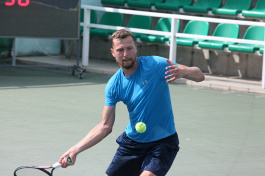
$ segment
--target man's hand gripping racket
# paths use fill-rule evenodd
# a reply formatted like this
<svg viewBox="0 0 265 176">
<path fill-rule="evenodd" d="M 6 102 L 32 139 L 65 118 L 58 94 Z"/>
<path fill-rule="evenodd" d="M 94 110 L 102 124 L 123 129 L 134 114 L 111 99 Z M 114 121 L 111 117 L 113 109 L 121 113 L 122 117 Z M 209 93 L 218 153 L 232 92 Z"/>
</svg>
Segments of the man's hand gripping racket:
<svg viewBox="0 0 265 176">
<path fill-rule="evenodd" d="M 48 166 L 26 166 L 28 165 L 18 167 L 14 172 L 14 176 L 46 176 L 53 176 L 53 171 L 58 168 L 61 167 L 61 164 L 58 162 L 52 165 Z M 68 163 L 71 163 L 72 161 L 70 157 L 68 157 L 67 160 Z"/>
</svg>

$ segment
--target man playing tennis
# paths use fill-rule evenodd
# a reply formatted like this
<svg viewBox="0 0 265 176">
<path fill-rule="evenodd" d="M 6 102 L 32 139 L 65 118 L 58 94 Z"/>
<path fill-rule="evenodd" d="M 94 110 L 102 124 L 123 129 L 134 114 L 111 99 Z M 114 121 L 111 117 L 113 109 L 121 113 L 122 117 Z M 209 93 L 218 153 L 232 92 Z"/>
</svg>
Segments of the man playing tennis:
<svg viewBox="0 0 265 176">
<path fill-rule="evenodd" d="M 117 102 L 121 101 L 127 105 L 130 121 L 124 132 L 117 139 L 119 147 L 109 167 L 106 172 L 106 176 L 164 176 L 170 168 L 176 156 L 179 149 L 179 142 L 175 127 L 168 83 L 180 78 L 184 78 L 198 82 L 204 81 L 204 75 L 198 67 L 189 67 L 172 62 L 167 59 L 156 56 L 149 56 L 137 57 L 137 47 L 132 33 L 123 29 L 115 32 L 112 36 L 111 40 L 112 44 L 111 53 L 121 68 L 112 77 L 108 82 L 105 91 L 105 104 L 102 116 L 102 121 L 88 133 L 86 137 L 72 147 L 61 157 L 59 161 L 64 168 L 75 163 L 76 157 L 79 153 L 95 145 L 111 133 L 115 118 L 115 107 Z M 143 133 L 138 133 L 134 126 L 139 122 L 144 122 L 148 129 Z M 68 157 L 72 159 L 71 163 L 66 162 Z"/>
</svg>

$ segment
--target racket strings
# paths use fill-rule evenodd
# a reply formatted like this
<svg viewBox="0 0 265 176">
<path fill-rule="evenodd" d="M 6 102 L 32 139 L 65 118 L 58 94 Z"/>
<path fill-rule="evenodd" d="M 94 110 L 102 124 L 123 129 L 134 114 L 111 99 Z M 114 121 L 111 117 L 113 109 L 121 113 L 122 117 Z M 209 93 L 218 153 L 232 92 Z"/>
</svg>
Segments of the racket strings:
<svg viewBox="0 0 265 176">
<path fill-rule="evenodd" d="M 22 168 L 24 169 L 20 169 L 15 172 L 14 176 L 52 176 L 50 172 L 46 170 L 42 169 L 34 168 Z"/>
</svg>

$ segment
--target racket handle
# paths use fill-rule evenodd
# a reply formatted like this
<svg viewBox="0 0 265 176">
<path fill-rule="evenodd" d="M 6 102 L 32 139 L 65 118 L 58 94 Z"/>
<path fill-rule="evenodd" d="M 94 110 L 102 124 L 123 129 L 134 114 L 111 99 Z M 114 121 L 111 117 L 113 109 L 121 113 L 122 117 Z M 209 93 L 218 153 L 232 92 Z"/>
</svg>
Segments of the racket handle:
<svg viewBox="0 0 265 176">
<path fill-rule="evenodd" d="M 73 162 L 72 161 L 72 160 L 69 156 L 67 159 L 68 164 L 69 163 Z"/>
<path fill-rule="evenodd" d="M 52 168 L 57 168 L 61 167 L 61 165 L 58 161 L 56 164 L 55 162 L 52 166 Z M 70 157 L 68 157 L 67 160 L 68 163 L 71 163 L 72 161 Z"/>
<path fill-rule="evenodd" d="M 53 163 L 52 168 L 57 168 L 61 167 L 61 164 L 58 162 L 54 164 Z"/>
</svg>

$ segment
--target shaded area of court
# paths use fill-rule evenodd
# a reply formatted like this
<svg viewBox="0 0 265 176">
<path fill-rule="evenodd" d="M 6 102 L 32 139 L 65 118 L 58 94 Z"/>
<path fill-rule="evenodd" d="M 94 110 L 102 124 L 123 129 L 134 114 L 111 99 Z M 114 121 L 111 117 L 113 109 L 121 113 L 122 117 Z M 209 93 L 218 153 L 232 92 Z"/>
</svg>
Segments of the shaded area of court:
<svg viewBox="0 0 265 176">
<path fill-rule="evenodd" d="M 104 91 L 106 83 L 111 76 L 87 73 L 83 80 L 71 75 L 71 71 L 67 70 L 29 69 L 23 68 L 0 68 L 0 148 L 1 176 L 11 176 L 15 168 L 21 165 L 45 165 L 55 163 L 66 150 L 85 136 L 87 132 L 100 122 L 104 101 Z M 220 91 L 174 84 L 170 86 L 176 125 L 180 140 L 180 151 L 170 171 L 167 176 L 195 176 L 236 176 L 263 175 L 265 168 L 265 142 L 264 138 L 265 132 L 265 95 L 245 94 L 228 91 Z M 126 107 L 123 103 L 118 103 L 116 110 L 116 119 L 113 131 L 107 138 L 93 148 L 84 152 L 78 156 L 76 165 L 67 169 L 59 169 L 55 171 L 54 176 L 103 175 L 111 160 L 118 145 L 115 143 L 115 139 L 122 133 L 128 122 L 128 113 Z"/>
</svg>

